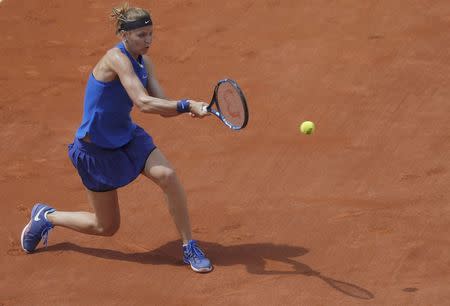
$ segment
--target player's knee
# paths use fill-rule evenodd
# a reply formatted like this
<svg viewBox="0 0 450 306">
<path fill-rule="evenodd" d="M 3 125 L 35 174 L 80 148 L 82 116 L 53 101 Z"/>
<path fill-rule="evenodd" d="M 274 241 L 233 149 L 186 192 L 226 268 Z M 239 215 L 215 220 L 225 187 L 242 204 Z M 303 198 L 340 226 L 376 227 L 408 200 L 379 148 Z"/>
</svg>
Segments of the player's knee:
<svg viewBox="0 0 450 306">
<path fill-rule="evenodd" d="M 164 190 L 171 188 L 177 181 L 177 176 L 175 170 L 170 168 L 165 169 L 159 173 L 157 180 L 156 180 L 158 185 Z"/>
<path fill-rule="evenodd" d="M 104 225 L 100 225 L 97 227 L 97 231 L 99 235 L 104 236 L 112 236 L 119 230 L 120 226 L 120 224 L 118 223 L 111 223 L 113 224 Z"/>
</svg>

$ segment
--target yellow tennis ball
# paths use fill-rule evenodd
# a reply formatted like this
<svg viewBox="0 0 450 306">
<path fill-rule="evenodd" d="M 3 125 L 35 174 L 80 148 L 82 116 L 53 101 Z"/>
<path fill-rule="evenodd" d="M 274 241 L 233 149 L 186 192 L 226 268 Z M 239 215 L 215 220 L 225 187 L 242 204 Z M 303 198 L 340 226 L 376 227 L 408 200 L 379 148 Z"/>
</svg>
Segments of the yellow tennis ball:
<svg viewBox="0 0 450 306">
<path fill-rule="evenodd" d="M 302 122 L 299 128 L 300 132 L 308 135 L 313 133 L 315 129 L 315 124 L 313 122 L 309 121 Z"/>
</svg>

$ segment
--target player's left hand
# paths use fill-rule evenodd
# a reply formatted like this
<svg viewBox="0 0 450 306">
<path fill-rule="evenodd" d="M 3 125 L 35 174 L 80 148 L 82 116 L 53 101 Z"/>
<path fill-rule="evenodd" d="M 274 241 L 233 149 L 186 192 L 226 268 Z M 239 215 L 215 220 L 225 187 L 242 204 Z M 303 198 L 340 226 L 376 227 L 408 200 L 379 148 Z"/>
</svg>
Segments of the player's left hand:
<svg viewBox="0 0 450 306">
<path fill-rule="evenodd" d="M 211 114 L 206 110 L 208 104 L 204 102 L 199 102 L 191 100 L 189 100 L 190 104 L 190 113 L 192 117 L 198 118 L 202 118 L 209 115 Z"/>
</svg>

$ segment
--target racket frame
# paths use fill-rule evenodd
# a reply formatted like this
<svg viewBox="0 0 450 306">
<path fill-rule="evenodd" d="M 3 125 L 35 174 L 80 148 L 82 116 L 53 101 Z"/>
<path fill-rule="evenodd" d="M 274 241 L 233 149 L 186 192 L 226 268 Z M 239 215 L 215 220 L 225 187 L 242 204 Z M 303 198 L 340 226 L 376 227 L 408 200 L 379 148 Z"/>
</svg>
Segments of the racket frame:
<svg viewBox="0 0 450 306">
<path fill-rule="evenodd" d="M 233 130 L 240 130 L 246 127 L 249 117 L 248 109 L 246 99 L 242 91 L 236 81 L 232 79 L 227 78 L 219 81 L 214 89 L 213 96 L 210 103 L 206 108 L 206 110 L 214 115 L 224 123 L 228 127 Z M 244 111 L 244 121 L 241 126 L 237 126 L 232 124 L 228 122 L 222 114 L 220 107 L 220 105 L 217 101 L 218 90 L 221 84 L 226 82 L 231 84 L 239 95 L 241 99 L 242 104 Z M 218 110 L 212 108 L 214 105 Z"/>
</svg>

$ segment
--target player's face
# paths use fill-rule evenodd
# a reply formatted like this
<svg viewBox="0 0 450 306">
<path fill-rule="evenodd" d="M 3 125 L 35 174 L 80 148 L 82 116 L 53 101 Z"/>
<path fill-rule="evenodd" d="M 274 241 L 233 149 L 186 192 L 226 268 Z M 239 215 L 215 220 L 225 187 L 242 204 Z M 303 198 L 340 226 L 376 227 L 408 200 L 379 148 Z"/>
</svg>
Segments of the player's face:
<svg viewBox="0 0 450 306">
<path fill-rule="evenodd" d="M 142 27 L 134 30 L 129 31 L 125 33 L 125 37 L 127 42 L 127 45 L 131 52 L 137 54 L 146 54 L 150 46 L 152 41 L 153 31 L 153 26 Z"/>
</svg>

